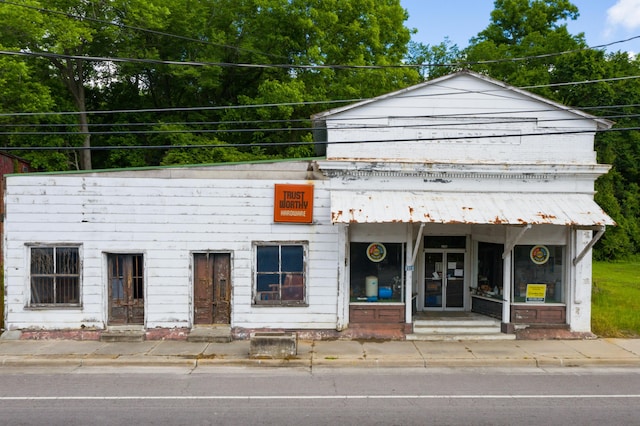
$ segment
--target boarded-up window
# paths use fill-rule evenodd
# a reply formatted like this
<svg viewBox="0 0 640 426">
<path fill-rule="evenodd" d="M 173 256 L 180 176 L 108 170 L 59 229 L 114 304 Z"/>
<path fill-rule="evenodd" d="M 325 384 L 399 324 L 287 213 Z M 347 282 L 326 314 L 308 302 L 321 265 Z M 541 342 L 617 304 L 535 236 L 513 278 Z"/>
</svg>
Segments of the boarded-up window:
<svg viewBox="0 0 640 426">
<path fill-rule="evenodd" d="M 80 260 L 78 247 L 65 247 L 56 246 L 52 247 L 31 247 L 31 290 L 30 305 L 76 305 L 80 303 L 79 297 L 80 277 Z"/>
<path fill-rule="evenodd" d="M 255 304 L 272 305 L 299 305 L 305 303 L 306 285 L 306 244 L 262 244 L 256 245 L 256 281 Z"/>
</svg>

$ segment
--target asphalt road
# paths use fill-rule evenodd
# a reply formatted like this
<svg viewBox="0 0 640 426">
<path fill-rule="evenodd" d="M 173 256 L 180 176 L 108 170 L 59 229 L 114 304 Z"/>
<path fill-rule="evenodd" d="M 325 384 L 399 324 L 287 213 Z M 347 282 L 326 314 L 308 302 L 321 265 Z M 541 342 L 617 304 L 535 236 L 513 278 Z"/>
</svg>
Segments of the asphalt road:
<svg viewBox="0 0 640 426">
<path fill-rule="evenodd" d="M 0 368 L 0 423 L 4 425 L 203 425 L 517 425 L 640 425 L 640 369 L 482 369 L 456 370 L 434 369 L 338 369 L 314 370 L 282 368 L 199 368 L 195 370 L 175 368 L 105 368 L 69 370 L 17 369 Z"/>
</svg>

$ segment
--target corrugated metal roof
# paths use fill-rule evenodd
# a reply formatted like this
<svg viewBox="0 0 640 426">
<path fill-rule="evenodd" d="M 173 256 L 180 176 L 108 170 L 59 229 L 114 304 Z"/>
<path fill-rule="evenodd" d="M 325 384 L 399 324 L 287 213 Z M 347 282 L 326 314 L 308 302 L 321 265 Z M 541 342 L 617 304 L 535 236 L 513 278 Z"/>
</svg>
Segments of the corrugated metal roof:
<svg viewBox="0 0 640 426">
<path fill-rule="evenodd" d="M 389 223 L 400 222 L 456 224 L 510 224 L 514 225 L 537 224 L 588 226 L 615 225 L 614 221 L 602 210 L 588 194 L 533 193 L 464 193 L 381 191 L 332 191 L 331 198 L 332 223 Z"/>
</svg>

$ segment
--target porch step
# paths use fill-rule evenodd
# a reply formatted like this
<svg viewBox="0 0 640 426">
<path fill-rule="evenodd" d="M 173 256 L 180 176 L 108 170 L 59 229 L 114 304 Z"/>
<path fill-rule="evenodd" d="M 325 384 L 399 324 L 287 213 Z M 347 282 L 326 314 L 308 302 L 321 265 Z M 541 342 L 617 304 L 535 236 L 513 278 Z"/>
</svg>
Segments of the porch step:
<svg viewBox="0 0 640 426">
<path fill-rule="evenodd" d="M 447 334 L 430 333 L 406 334 L 406 340 L 411 341 L 476 341 L 509 340 L 515 340 L 517 337 L 513 334 L 507 334 L 499 332 L 497 333 L 485 333 L 481 334 L 475 333 L 463 333 L 455 334 L 445 333 Z"/>
<path fill-rule="evenodd" d="M 226 325 L 221 326 L 197 327 L 192 329 L 187 337 L 187 341 L 192 342 L 198 342 L 229 343 L 232 339 L 230 326 Z"/>
<path fill-rule="evenodd" d="M 470 315 L 466 316 L 442 318 L 437 318 L 425 320 L 418 319 L 414 321 L 414 332 L 406 336 L 406 340 L 433 341 L 481 340 L 515 340 L 516 336 L 513 334 L 506 334 L 501 332 L 501 325 L 499 321 L 492 318 L 479 315 Z"/>
<path fill-rule="evenodd" d="M 140 327 L 126 327 L 109 327 L 100 335 L 100 340 L 104 342 L 141 342 L 145 340 L 146 334 L 144 328 Z"/>
</svg>

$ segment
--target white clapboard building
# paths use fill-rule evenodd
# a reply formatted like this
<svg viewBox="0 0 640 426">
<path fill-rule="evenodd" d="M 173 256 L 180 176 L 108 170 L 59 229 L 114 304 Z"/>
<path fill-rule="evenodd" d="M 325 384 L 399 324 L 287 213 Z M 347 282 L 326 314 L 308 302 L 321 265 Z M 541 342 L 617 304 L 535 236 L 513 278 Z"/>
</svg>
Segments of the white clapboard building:
<svg viewBox="0 0 640 426">
<path fill-rule="evenodd" d="M 495 324 L 499 335 L 507 337 L 543 329 L 580 337 L 590 334 L 591 298 L 591 248 L 612 221 L 594 201 L 594 180 L 609 168 L 596 162 L 594 134 L 613 124 L 472 72 L 461 72 L 365 101 L 312 116 L 319 157 L 304 160 L 60 173 L 35 173 L 6 176 L 4 239 L 5 328 L 24 337 L 100 338 L 123 329 L 138 331 L 145 338 L 187 338 L 204 329 L 222 329 L 235 338 L 246 338 L 251 331 L 290 330 L 302 337 L 360 337 L 415 338 L 444 332 L 428 325 L 463 318 L 454 333 L 470 332 L 477 324 Z"/>
</svg>

